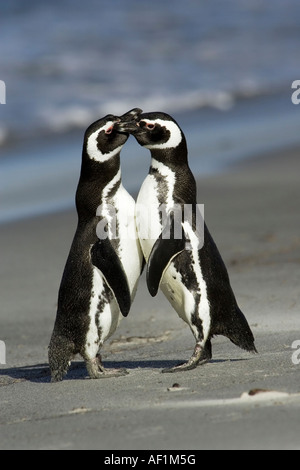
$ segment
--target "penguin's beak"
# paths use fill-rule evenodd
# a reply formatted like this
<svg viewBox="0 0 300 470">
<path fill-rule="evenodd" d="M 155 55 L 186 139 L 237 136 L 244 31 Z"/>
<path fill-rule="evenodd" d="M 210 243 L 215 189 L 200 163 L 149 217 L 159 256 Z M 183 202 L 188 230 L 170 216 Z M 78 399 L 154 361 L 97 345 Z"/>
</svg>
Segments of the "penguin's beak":
<svg viewBox="0 0 300 470">
<path fill-rule="evenodd" d="M 120 117 L 120 121 L 115 124 L 116 131 L 128 133 L 133 133 L 138 130 L 138 126 L 137 122 L 139 121 L 140 117 L 143 112 L 140 108 L 134 108 L 126 113 Z"/>
<path fill-rule="evenodd" d="M 131 120 L 133 121 L 123 122 L 122 121 L 115 124 L 116 131 L 128 133 L 133 133 L 139 130 L 138 122 L 135 121 L 135 120 Z"/>
</svg>

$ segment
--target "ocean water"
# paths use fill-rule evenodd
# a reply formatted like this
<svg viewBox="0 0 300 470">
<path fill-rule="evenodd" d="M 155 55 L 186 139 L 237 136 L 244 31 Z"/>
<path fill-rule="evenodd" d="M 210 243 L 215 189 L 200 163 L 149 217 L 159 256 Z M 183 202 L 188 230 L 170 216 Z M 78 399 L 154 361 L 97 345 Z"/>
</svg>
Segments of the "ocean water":
<svg viewBox="0 0 300 470">
<path fill-rule="evenodd" d="M 181 0 L 164 1 L 118 0 L 107 2 L 101 0 L 46 2 L 34 0 L 12 0 L 0 3 L 0 78 L 6 85 L 5 104 L 0 104 L 0 222 L 72 205 L 80 164 L 83 131 L 91 122 L 108 113 L 121 114 L 134 107 L 140 107 L 146 111 L 158 110 L 170 113 L 181 123 L 189 142 L 191 167 L 197 175 L 220 171 L 234 161 L 282 146 L 300 144 L 299 129 L 300 108 L 291 103 L 291 83 L 300 78 L 299 55 L 300 33 L 300 1 L 296 0 Z M 125 182 L 131 191 L 136 191 L 150 161 L 131 139 L 126 146 L 123 162 Z"/>
</svg>

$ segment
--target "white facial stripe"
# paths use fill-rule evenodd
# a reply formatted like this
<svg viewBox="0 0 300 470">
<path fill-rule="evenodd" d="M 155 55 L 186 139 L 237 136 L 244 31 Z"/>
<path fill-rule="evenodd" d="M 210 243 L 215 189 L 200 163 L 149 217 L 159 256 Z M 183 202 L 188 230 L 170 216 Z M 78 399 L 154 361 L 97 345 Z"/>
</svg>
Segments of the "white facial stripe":
<svg viewBox="0 0 300 470">
<path fill-rule="evenodd" d="M 108 130 L 110 127 L 114 125 L 114 121 L 109 121 L 101 128 L 96 131 L 88 138 L 87 147 L 87 152 L 90 158 L 96 161 L 100 162 L 104 162 L 108 160 L 121 151 L 122 147 L 122 146 L 117 147 L 116 149 L 111 152 L 107 153 L 102 153 L 99 149 L 97 143 L 97 139 L 98 135 L 100 132 Z"/>
<path fill-rule="evenodd" d="M 181 143 L 182 139 L 182 135 L 181 131 L 174 121 L 167 121 L 159 119 L 157 119 L 152 121 L 148 120 L 142 120 L 150 124 L 158 124 L 170 131 L 170 137 L 168 141 L 164 143 L 160 144 L 155 144 L 145 145 L 145 148 L 152 149 L 160 149 L 175 148 Z"/>
</svg>

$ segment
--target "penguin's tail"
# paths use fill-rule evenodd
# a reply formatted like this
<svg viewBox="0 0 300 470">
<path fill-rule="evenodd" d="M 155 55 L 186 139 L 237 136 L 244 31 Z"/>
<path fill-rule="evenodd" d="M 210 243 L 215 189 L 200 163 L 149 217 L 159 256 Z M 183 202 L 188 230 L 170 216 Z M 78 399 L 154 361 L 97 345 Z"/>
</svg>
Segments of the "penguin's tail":
<svg viewBox="0 0 300 470">
<path fill-rule="evenodd" d="M 257 353 L 255 345 L 255 340 L 252 332 L 246 319 L 244 315 L 237 305 L 233 315 L 230 316 L 230 321 L 226 325 L 223 332 L 224 335 L 229 338 L 232 343 L 241 348 L 245 350 L 250 352 Z"/>
<path fill-rule="evenodd" d="M 48 356 L 49 364 L 51 375 L 51 382 L 55 382 L 62 381 L 68 370 L 70 365 L 71 360 L 74 355 L 74 346 L 73 342 L 66 337 L 59 334 L 54 330 L 48 349 Z"/>
</svg>

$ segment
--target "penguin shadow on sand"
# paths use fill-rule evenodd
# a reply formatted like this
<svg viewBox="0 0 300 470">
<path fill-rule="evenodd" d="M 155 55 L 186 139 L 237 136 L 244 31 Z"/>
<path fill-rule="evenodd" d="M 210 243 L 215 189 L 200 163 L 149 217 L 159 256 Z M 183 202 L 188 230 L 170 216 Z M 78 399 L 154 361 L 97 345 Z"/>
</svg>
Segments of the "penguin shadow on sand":
<svg viewBox="0 0 300 470">
<path fill-rule="evenodd" d="M 36 364 L 18 367 L 7 368 L 0 370 L 0 385 L 8 385 L 12 383 L 27 381 L 34 383 L 51 383 L 51 374 L 49 366 L 46 362 L 40 364 Z M 129 371 L 147 369 L 158 370 L 174 366 L 179 363 L 177 361 L 159 360 L 157 361 L 145 360 L 143 361 L 109 361 L 105 363 L 106 368 L 109 372 L 110 369 L 125 369 Z M 77 360 L 79 361 L 73 361 L 64 379 L 66 381 L 90 379 L 86 366 L 84 361 Z"/>
<path fill-rule="evenodd" d="M 0 386 L 9 385 L 13 383 L 28 381 L 34 383 L 51 383 L 51 373 L 48 363 L 41 363 L 24 366 L 1 369 L 0 372 Z M 175 367 L 180 363 L 180 359 L 176 360 L 141 360 L 113 361 L 109 360 L 104 362 L 105 366 L 108 371 L 111 369 L 127 369 L 129 378 L 131 372 L 145 369 L 156 370 L 160 374 L 162 370 Z M 90 379 L 84 360 L 72 361 L 72 363 L 64 379 L 66 381 Z M 236 359 L 212 359 L 207 366 L 222 363 L 231 362 L 238 362 L 248 360 L 245 358 L 240 358 Z"/>
<path fill-rule="evenodd" d="M 36 364 L 18 367 L 5 368 L 0 370 L 0 386 L 9 385 L 13 383 L 21 382 L 25 381 L 42 383 L 46 383 L 51 381 L 50 371 L 48 363 L 42 363 L 40 364 Z"/>
</svg>

